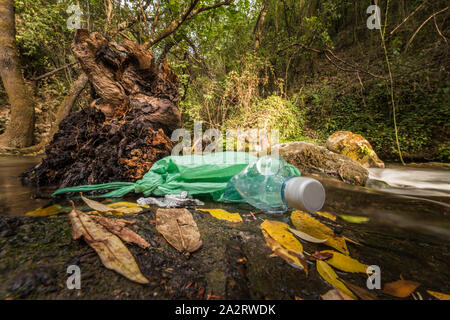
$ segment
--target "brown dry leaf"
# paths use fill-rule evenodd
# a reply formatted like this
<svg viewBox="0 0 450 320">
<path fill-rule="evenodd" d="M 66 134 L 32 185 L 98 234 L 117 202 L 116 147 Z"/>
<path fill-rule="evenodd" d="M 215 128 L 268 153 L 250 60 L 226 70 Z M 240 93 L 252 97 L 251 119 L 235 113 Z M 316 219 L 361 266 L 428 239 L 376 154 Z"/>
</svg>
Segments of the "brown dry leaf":
<svg viewBox="0 0 450 320">
<path fill-rule="evenodd" d="M 379 300 L 377 297 L 368 290 L 352 284 L 342 279 L 338 279 L 342 282 L 355 294 L 361 299 L 364 300 Z"/>
<path fill-rule="evenodd" d="M 337 289 L 332 289 L 323 295 L 321 295 L 322 300 L 356 300 Z"/>
<path fill-rule="evenodd" d="M 397 281 L 385 284 L 384 289 L 383 287 L 382 293 L 401 298 L 405 298 L 407 297 L 417 289 L 420 285 L 420 283 L 408 280 L 399 280 Z"/>
<path fill-rule="evenodd" d="M 314 218 L 310 215 L 304 212 L 300 211 L 293 211 L 291 217 L 292 222 L 296 229 L 318 239 L 328 239 L 324 244 L 334 248 L 339 251 L 347 255 L 349 254 L 346 243 L 344 238 L 335 236 L 334 231 L 324 224 Z"/>
<path fill-rule="evenodd" d="M 72 225 L 72 233 L 75 240 L 83 237 L 88 244 L 90 246 L 96 251 L 105 267 L 115 271 L 135 282 L 143 284 L 150 283 L 142 274 L 132 254 L 118 237 L 110 232 L 104 227 L 96 222 L 88 215 L 76 209 L 72 202 L 73 209 L 69 215 Z"/>
<path fill-rule="evenodd" d="M 81 195 L 81 199 L 92 209 L 99 212 L 107 212 L 115 210 L 101 203 L 87 198 L 80 194 Z"/>
<path fill-rule="evenodd" d="M 157 231 L 161 233 L 168 242 L 176 249 L 181 252 L 193 252 L 197 250 L 201 247 L 202 243 L 197 225 L 194 220 L 192 215 L 188 209 L 158 209 L 156 213 L 156 225 Z"/>
<path fill-rule="evenodd" d="M 282 246 L 279 242 L 274 239 L 262 228 L 262 232 L 265 239 L 266 243 L 273 252 L 273 253 L 287 262 L 292 265 L 299 268 L 304 270 L 307 276 L 308 274 L 308 268 L 307 263 L 303 255 L 288 249 Z"/>
<path fill-rule="evenodd" d="M 115 234 L 120 237 L 123 241 L 136 244 L 142 248 L 146 249 L 152 247 L 149 243 L 139 235 L 132 230 L 127 227 L 127 225 L 131 225 L 135 223 L 127 220 L 122 219 L 118 219 L 108 218 L 101 216 L 90 216 L 93 220 L 100 224 L 104 227 L 109 231 Z"/>
</svg>

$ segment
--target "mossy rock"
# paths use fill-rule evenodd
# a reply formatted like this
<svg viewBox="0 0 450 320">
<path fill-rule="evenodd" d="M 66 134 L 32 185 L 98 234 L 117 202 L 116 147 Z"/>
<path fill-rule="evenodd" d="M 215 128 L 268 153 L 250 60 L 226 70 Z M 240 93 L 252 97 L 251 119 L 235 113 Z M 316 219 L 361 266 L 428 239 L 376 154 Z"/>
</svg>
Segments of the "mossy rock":
<svg viewBox="0 0 450 320">
<path fill-rule="evenodd" d="M 275 151 L 278 150 L 279 154 L 289 163 L 295 166 L 305 175 L 313 173 L 324 174 L 354 185 L 365 185 L 368 179 L 368 172 L 362 165 L 346 156 L 341 155 L 330 151 L 326 148 L 313 144 L 305 142 L 294 142 L 290 143 L 286 143 L 275 146 Z"/>
<path fill-rule="evenodd" d="M 367 139 L 358 134 L 353 133 L 349 131 L 338 131 L 329 137 L 327 141 L 326 146 L 330 151 L 347 156 L 353 160 L 359 162 L 362 166 L 367 167 L 371 167 L 384 168 L 385 166 L 383 162 L 379 158 L 373 149 L 371 145 Z"/>
</svg>

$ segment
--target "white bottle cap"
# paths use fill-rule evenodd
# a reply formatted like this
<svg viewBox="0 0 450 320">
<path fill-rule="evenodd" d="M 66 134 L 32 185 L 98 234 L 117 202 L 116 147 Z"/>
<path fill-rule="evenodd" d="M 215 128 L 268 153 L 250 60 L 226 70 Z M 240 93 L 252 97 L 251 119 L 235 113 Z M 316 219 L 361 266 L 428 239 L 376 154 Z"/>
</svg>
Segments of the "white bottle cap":
<svg viewBox="0 0 450 320">
<path fill-rule="evenodd" d="M 284 192 L 284 196 L 289 206 L 297 209 L 314 213 L 318 211 L 323 207 L 325 200 L 325 190 L 320 182 L 312 178 L 298 177 L 293 177 L 287 181 L 285 187 Z"/>
</svg>

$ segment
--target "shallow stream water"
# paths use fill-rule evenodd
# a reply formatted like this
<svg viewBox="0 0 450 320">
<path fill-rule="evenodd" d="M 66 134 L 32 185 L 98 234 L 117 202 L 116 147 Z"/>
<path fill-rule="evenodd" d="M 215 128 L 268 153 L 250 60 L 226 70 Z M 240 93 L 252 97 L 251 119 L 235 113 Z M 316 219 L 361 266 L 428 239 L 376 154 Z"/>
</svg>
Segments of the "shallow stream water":
<svg viewBox="0 0 450 320">
<path fill-rule="evenodd" d="M 392 282 L 401 277 L 421 282 L 429 289 L 450 293 L 450 167 L 440 166 L 429 167 L 408 166 L 404 167 L 393 165 L 385 169 L 370 169 L 370 180 L 367 187 L 356 187 L 332 179 L 320 178 L 326 190 L 327 198 L 324 210 L 337 215 L 350 215 L 368 217 L 370 221 L 363 224 L 356 224 L 337 219 L 344 235 L 362 244 L 354 253 L 363 260 L 370 260 L 373 264 L 380 265 Z M 36 190 L 31 187 L 24 187 L 18 178 L 19 174 L 40 162 L 39 157 L 0 157 L 0 216 L 23 215 L 27 212 L 48 204 L 52 199 L 35 199 Z M 228 210 L 234 210 L 233 205 L 207 204 L 211 206 L 223 207 Z M 289 214 L 272 218 L 289 222 Z M 241 204 L 234 208 L 239 212 L 250 210 Z M 39 189 L 40 194 L 50 194 L 53 188 Z M 271 218 L 267 214 L 260 218 Z M 60 203 L 66 207 L 69 203 Z"/>
</svg>

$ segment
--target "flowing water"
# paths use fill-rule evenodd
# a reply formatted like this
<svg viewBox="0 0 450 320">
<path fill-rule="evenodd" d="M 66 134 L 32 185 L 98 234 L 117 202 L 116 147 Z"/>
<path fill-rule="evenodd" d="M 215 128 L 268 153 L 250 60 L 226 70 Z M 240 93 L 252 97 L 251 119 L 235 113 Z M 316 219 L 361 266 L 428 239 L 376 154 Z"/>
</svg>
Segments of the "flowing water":
<svg viewBox="0 0 450 320">
<path fill-rule="evenodd" d="M 426 167 L 410 166 L 404 167 L 393 165 L 385 169 L 370 169 L 370 180 L 367 187 L 356 187 L 332 179 L 320 178 L 326 190 L 327 196 L 326 204 L 323 210 L 339 215 L 363 216 L 369 218 L 369 222 L 362 224 L 353 224 L 340 219 L 338 221 L 344 235 L 363 244 L 355 253 L 364 260 L 368 259 L 381 266 L 389 280 L 397 280 L 400 276 L 420 282 L 430 289 L 450 293 L 450 168 L 443 166 Z M 18 178 L 19 174 L 40 162 L 39 157 L 0 157 L 0 215 L 23 215 L 27 212 L 50 203 L 51 199 L 35 199 L 36 190 L 31 187 L 24 187 Z M 48 195 L 54 188 L 39 189 L 39 193 Z M 289 221 L 289 216 L 276 218 Z"/>
</svg>

